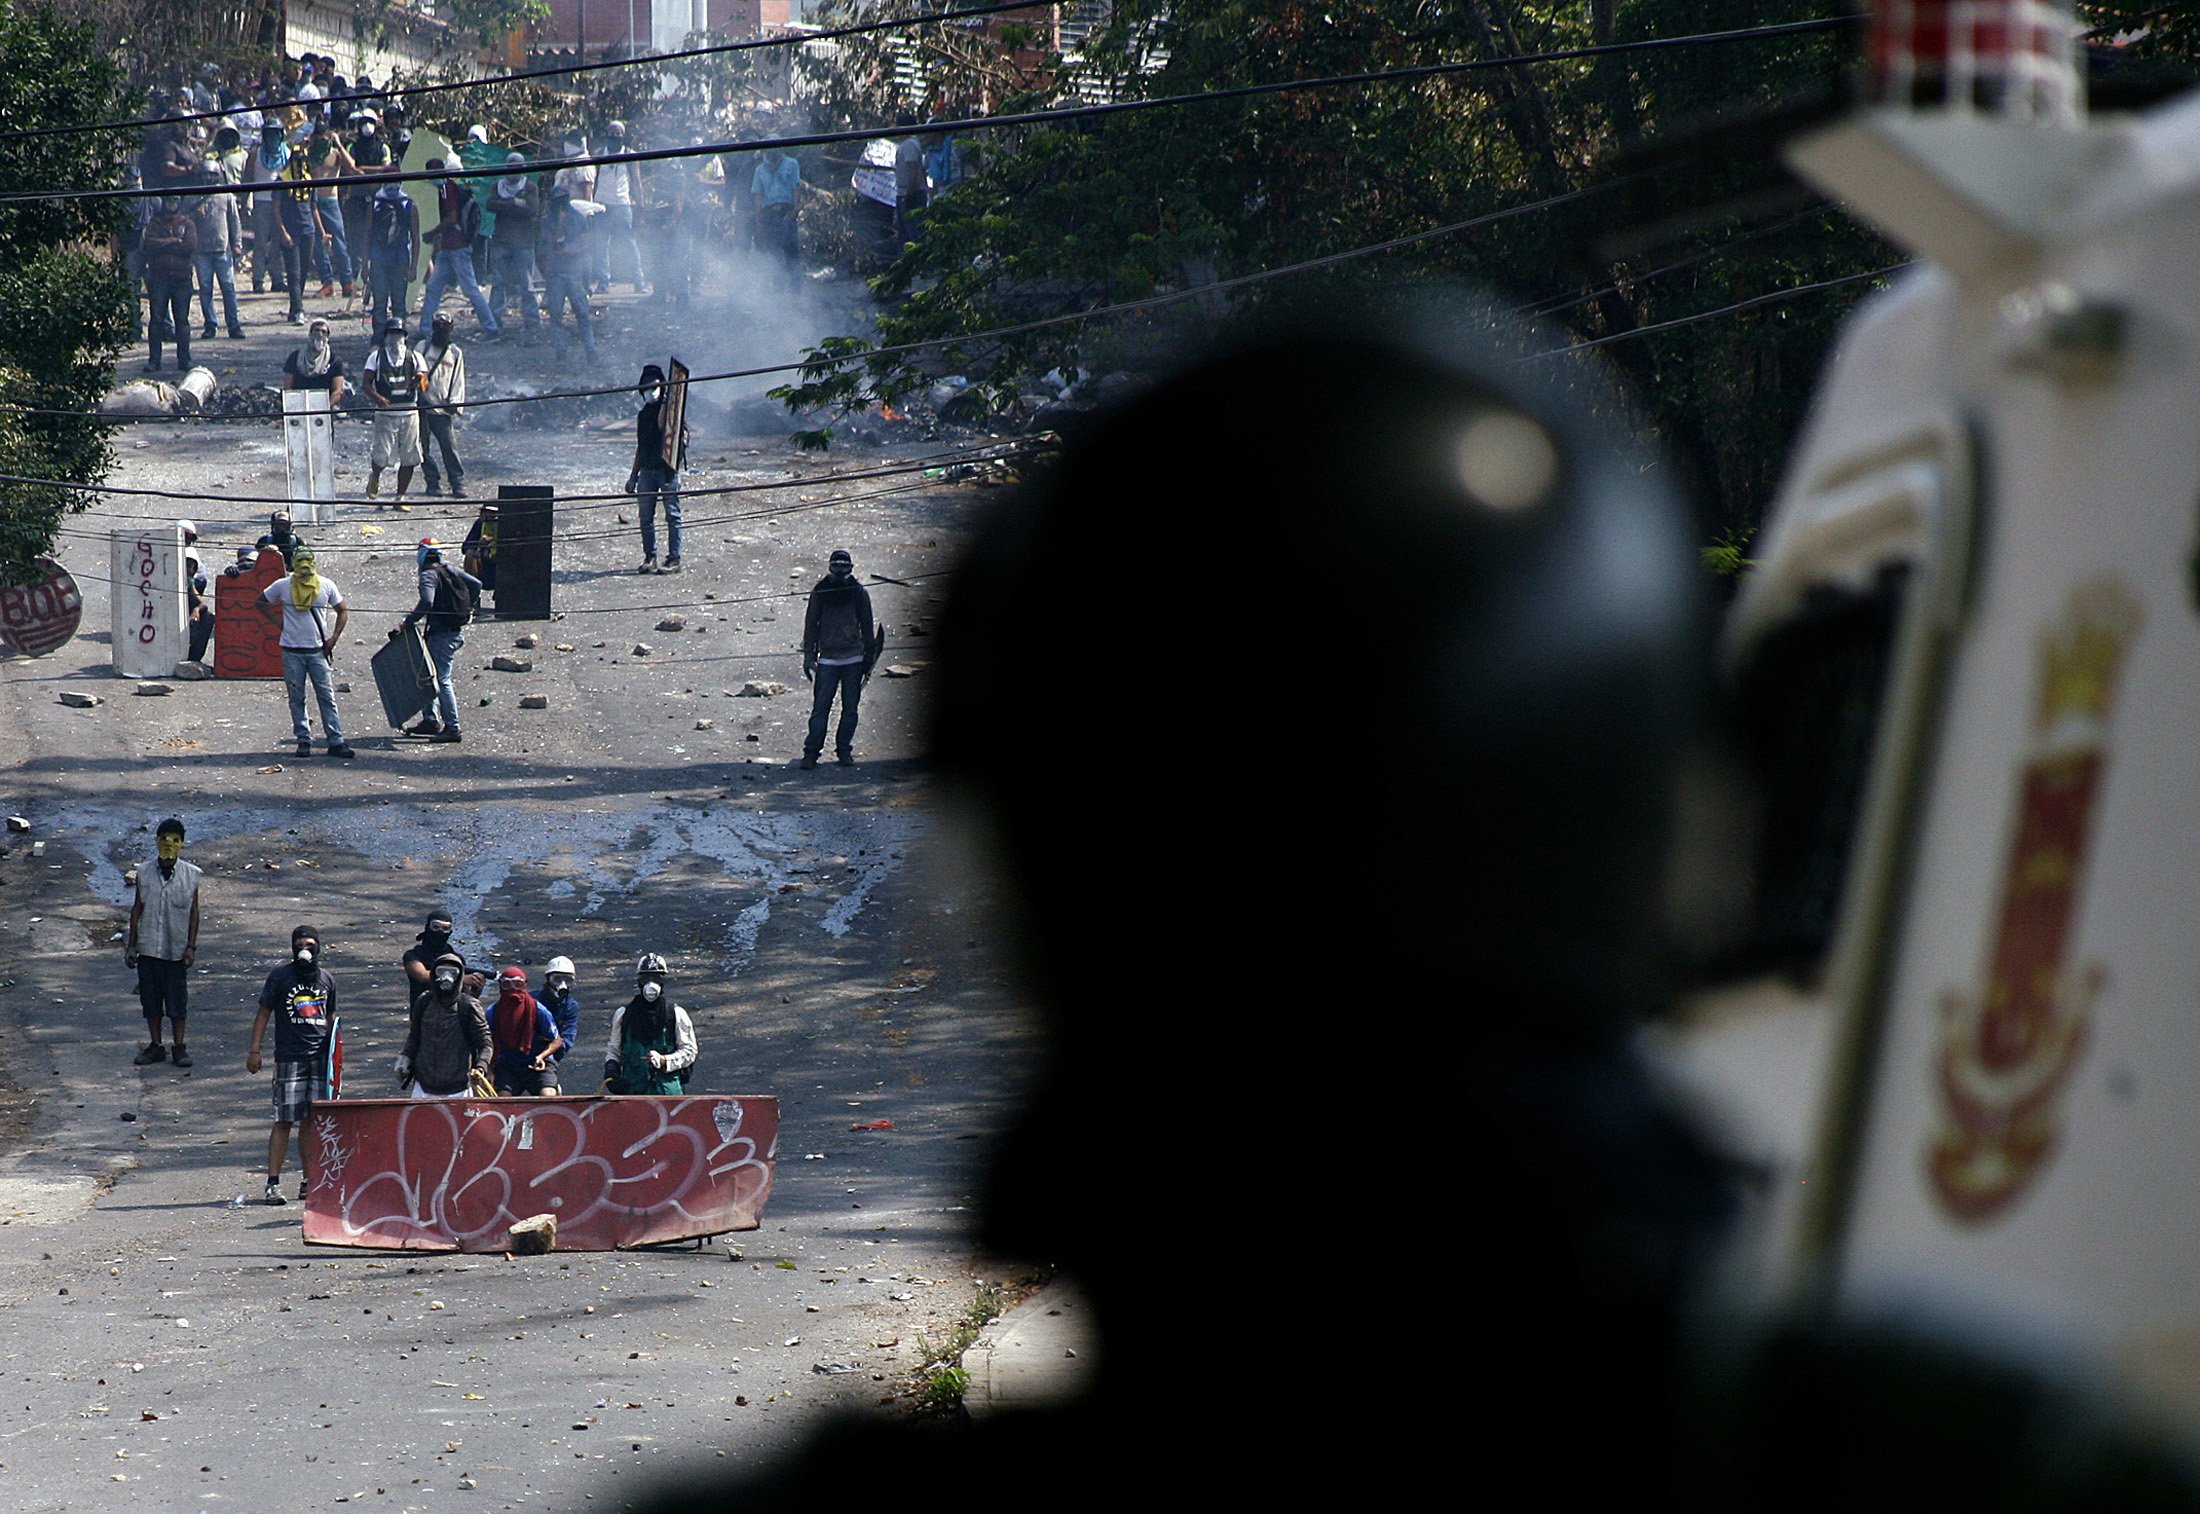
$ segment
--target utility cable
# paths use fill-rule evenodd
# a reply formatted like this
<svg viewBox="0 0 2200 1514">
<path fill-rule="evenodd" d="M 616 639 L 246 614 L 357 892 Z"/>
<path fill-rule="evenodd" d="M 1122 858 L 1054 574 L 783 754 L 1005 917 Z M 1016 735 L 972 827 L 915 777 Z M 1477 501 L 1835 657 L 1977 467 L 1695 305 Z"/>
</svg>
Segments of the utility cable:
<svg viewBox="0 0 2200 1514">
<path fill-rule="evenodd" d="M 788 47 L 861 35 L 1047 7 L 1054 0 L 1011 0 L 1005 3 L 862 22 L 790 36 L 749 39 L 643 56 L 540 68 L 468 80 L 431 83 L 358 92 L 316 101 L 286 101 L 265 108 L 272 110 L 328 104 L 354 106 L 359 102 L 383 99 L 408 100 L 412 97 L 624 68 L 652 66 L 754 50 Z M 116 121 L 0 131 L 0 142 L 108 131 L 136 130 L 186 122 L 220 119 L 260 108 L 242 103 L 238 107 Z"/>
<path fill-rule="evenodd" d="M 1574 343 L 1525 356 L 1520 361 L 1535 361 L 1568 353 L 1583 351 L 1672 330 L 1862 281 L 1880 279 L 1914 266 L 1912 260 L 1889 265 L 1880 269 L 1852 274 L 1770 292 L 1710 310 Z"/>
<path fill-rule="evenodd" d="M 1848 25 L 1853 17 L 1836 18 L 1611 44 L 1492 59 L 1474 59 L 1255 84 L 1142 99 L 914 124 L 863 128 L 535 161 L 524 166 L 527 174 L 553 173 L 567 167 L 602 167 L 955 133 L 1100 119 L 1192 105 L 1379 83 L 1405 82 L 1523 65 L 1578 60 L 1617 54 L 1808 34 Z M 250 187 L 225 183 L 0 194 L 0 205 L 66 200 L 189 197 L 210 194 L 319 191 L 402 182 L 513 176 L 507 164 L 265 181 Z"/>
<path fill-rule="evenodd" d="M 1022 442 L 975 444 L 959 451 L 870 468 L 680 489 L 682 500 L 698 497 L 812 487 L 1009 459 L 1047 444 L 1037 438 Z M 313 501 L 292 496 L 246 495 L 154 487 L 72 483 L 33 476 L 0 473 L 0 484 L 43 487 L 112 496 L 154 498 L 203 503 L 289 507 L 319 503 L 361 503 L 357 500 Z M 555 499 L 560 511 L 608 509 L 637 498 L 633 492 L 560 495 Z M 89 510 L 70 511 L 70 518 L 146 519 L 142 514 Z"/>
<path fill-rule="evenodd" d="M 1184 289 L 974 332 L 832 354 L 818 353 L 800 360 L 690 376 L 688 385 L 802 372 L 824 373 L 870 360 L 1027 334 L 1040 330 L 1176 304 L 1283 277 L 1294 276 L 1456 234 L 1581 199 L 1636 182 L 1664 170 L 1660 166 L 1450 223 L 1321 256 Z M 103 416 L 88 412 L 0 404 L 0 412 L 93 420 L 105 424 L 256 421 L 279 418 L 263 416 Z M 504 405 L 629 393 L 630 384 L 467 401 L 464 410 Z"/>
</svg>

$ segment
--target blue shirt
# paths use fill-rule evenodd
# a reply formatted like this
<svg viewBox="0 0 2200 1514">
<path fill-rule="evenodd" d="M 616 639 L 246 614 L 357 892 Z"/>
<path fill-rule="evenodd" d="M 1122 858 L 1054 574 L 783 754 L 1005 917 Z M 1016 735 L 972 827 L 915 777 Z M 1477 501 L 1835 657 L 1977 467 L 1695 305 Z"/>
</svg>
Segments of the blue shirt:
<svg viewBox="0 0 2200 1514">
<path fill-rule="evenodd" d="M 576 1040 L 581 1014 L 581 1007 L 576 997 L 569 992 L 562 1000 L 553 998 L 545 992 L 538 995 L 538 1003 L 552 1015 L 557 1034 L 565 1043 L 556 1055 L 554 1061 L 562 1061 L 571 1050 Z"/>
<path fill-rule="evenodd" d="M 765 205 L 794 205 L 800 184 L 800 171 L 796 160 L 790 155 L 781 158 L 775 170 L 768 163 L 760 162 L 752 177 L 751 192 Z"/>
</svg>

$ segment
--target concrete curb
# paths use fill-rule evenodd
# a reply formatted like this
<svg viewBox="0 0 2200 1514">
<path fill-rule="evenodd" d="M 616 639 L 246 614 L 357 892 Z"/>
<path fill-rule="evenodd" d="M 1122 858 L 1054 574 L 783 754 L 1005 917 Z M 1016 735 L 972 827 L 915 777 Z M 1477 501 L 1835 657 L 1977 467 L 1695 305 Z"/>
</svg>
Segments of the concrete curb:
<svg viewBox="0 0 2200 1514">
<path fill-rule="evenodd" d="M 1070 1281 L 1058 1278 L 993 1323 L 961 1359 L 970 1380 L 964 1396 L 965 1409 L 975 1418 L 1006 1411 L 1060 1406 L 1090 1391 L 1098 1363 L 1097 1327 L 1086 1301 Z"/>
</svg>

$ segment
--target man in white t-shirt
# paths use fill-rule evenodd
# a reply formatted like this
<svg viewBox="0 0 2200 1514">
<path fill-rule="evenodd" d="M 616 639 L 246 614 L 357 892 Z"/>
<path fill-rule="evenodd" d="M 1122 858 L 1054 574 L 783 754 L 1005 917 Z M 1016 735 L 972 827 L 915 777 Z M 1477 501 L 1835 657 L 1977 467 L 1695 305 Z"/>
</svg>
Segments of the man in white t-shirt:
<svg viewBox="0 0 2200 1514">
<path fill-rule="evenodd" d="M 311 730 L 305 710 L 305 688 L 311 682 L 330 755 L 348 760 L 357 754 L 344 740 L 331 671 L 333 652 L 348 622 L 348 608 L 336 584 L 316 574 L 314 554 L 300 547 L 291 558 L 291 574 L 270 584 L 261 596 L 260 610 L 272 622 L 280 617 L 282 658 L 298 758 L 311 756 Z"/>
</svg>

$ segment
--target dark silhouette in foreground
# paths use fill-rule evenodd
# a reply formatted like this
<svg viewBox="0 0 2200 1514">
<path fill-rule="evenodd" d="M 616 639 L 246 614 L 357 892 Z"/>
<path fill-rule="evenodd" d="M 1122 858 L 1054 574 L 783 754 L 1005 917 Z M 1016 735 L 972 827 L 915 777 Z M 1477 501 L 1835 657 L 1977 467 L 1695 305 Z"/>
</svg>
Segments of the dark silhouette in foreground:
<svg viewBox="0 0 2200 1514">
<path fill-rule="evenodd" d="M 1741 1195 L 1734 1171 L 1653 1087 L 1633 1049 L 1635 1028 L 1667 1003 L 1662 912 L 1678 768 L 1703 729 L 1710 662 L 1699 571 L 1678 504 L 1591 419 L 1616 407 L 1585 373 L 1502 360 L 1479 309 L 1415 333 L 1278 335 L 1201 362 L 1106 414 L 977 531 L 940 630 L 934 759 L 974 803 L 1052 1052 L 1039 1093 L 1004 1148 L 985 1203 L 986 1242 L 998 1253 L 1062 1266 L 1089 1294 L 1103 1342 L 1096 1389 L 1077 1405 L 948 1429 L 850 1424 L 746 1482 L 686 1493 L 665 1508 L 860 1509 L 948 1495 L 982 1476 L 989 1500 L 1045 1507 L 1381 1505 L 1521 1485 L 1531 1507 L 1861 1508 L 2121 1505 L 2140 1486 L 2190 1508 L 2190 1477 L 2043 1380 L 1914 1332 L 1813 1323 L 1719 1332 L 1696 1322 Z M 1111 663 L 1141 676 L 1127 697 L 1064 665 L 1062 627 L 1108 636 Z"/>
</svg>

